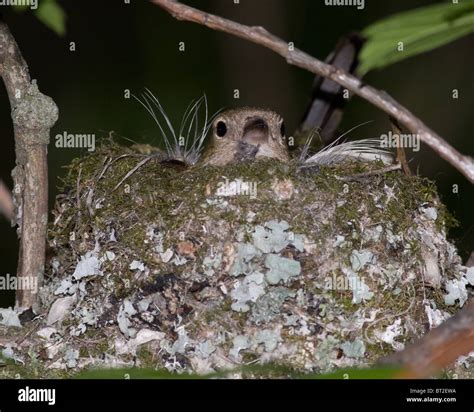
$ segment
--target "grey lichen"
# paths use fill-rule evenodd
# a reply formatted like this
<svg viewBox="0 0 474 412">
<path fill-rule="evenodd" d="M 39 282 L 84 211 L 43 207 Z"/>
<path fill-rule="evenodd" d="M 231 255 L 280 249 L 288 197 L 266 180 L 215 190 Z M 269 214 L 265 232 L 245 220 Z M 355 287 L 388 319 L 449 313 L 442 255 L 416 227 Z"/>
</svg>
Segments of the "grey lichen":
<svg viewBox="0 0 474 412">
<path fill-rule="evenodd" d="M 24 94 L 18 99 L 17 103 L 12 112 L 12 117 L 14 125 L 23 130 L 29 130 L 36 132 L 27 135 L 29 140 L 24 144 L 34 145 L 33 144 L 49 144 L 49 131 L 56 122 L 58 118 L 58 110 L 57 106 L 51 98 L 41 93 L 39 90 L 35 80 L 33 80 Z"/>
<path fill-rule="evenodd" d="M 255 272 L 248 275 L 243 279 L 237 282 L 236 287 L 231 291 L 231 296 L 235 301 L 231 306 L 233 310 L 240 312 L 247 312 L 250 308 L 249 303 L 254 302 L 262 295 L 265 293 L 265 286 L 264 275 L 259 272 Z"/>
<path fill-rule="evenodd" d="M 298 276 L 301 272 L 301 264 L 297 261 L 279 256 L 274 254 L 268 254 L 265 259 L 265 265 L 269 270 L 266 274 L 266 278 L 269 284 L 276 285 L 280 283 L 288 283 L 291 278 Z"/>
<path fill-rule="evenodd" d="M 268 323 L 281 314 L 282 306 L 286 299 L 291 298 L 295 296 L 295 292 L 285 287 L 274 287 L 269 292 L 258 299 L 252 309 L 252 312 L 250 318 L 256 325 Z"/>
</svg>

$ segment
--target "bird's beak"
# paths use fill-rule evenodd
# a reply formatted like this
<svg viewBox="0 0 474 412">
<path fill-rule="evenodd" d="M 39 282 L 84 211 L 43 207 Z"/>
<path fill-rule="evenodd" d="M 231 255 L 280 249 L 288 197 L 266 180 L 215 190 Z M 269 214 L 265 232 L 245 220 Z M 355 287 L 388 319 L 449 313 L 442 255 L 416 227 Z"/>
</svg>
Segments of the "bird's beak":
<svg viewBox="0 0 474 412">
<path fill-rule="evenodd" d="M 246 143 L 254 145 L 259 145 L 267 142 L 269 135 L 269 128 L 267 122 L 263 119 L 259 117 L 255 117 L 247 120 L 243 133 L 242 140 Z"/>
</svg>

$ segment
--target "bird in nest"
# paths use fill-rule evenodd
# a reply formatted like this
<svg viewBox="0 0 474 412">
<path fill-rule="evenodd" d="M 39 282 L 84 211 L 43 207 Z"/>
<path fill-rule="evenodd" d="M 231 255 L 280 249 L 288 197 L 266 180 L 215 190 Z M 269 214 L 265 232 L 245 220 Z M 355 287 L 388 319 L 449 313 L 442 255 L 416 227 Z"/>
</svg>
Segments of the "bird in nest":
<svg viewBox="0 0 474 412">
<path fill-rule="evenodd" d="M 296 160 L 300 168 L 309 168 L 340 163 L 347 160 L 368 161 L 380 160 L 385 164 L 393 163 L 392 153 L 381 146 L 381 139 L 365 139 L 354 141 L 342 142 L 345 135 L 361 125 L 356 126 L 313 155 L 308 154 L 312 139 L 318 131 L 311 132 L 306 142 L 298 151 L 298 155 L 295 160 L 289 149 L 289 139 L 287 135 L 284 120 L 278 113 L 269 109 L 249 107 L 242 107 L 218 112 L 210 116 L 205 95 L 190 104 L 183 115 L 179 130 L 176 130 L 159 101 L 150 90 L 146 89 L 141 98 L 135 97 L 151 115 L 162 135 L 166 151 L 163 157 L 165 162 L 178 162 L 188 166 L 225 166 L 232 163 L 264 159 L 273 159 L 285 163 Z M 204 120 L 200 119 L 200 111 L 204 110 Z"/>
</svg>

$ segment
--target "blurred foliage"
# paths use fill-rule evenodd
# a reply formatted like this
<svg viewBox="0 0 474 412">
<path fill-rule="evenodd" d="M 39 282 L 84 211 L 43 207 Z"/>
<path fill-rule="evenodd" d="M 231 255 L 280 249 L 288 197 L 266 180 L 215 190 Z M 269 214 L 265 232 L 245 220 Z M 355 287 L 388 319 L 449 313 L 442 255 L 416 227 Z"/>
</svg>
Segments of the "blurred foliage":
<svg viewBox="0 0 474 412">
<path fill-rule="evenodd" d="M 66 19 L 66 15 L 64 11 L 60 5 L 54 0 L 42 0 L 35 14 L 39 20 L 56 33 L 61 36 L 65 35 L 66 30 L 65 23 Z"/>
<path fill-rule="evenodd" d="M 181 374 L 171 373 L 164 369 L 144 368 L 99 369 L 91 370 L 80 372 L 74 377 L 78 379 L 187 379 L 208 379 L 225 378 L 232 374 L 241 373 L 243 377 L 262 378 L 279 378 L 283 377 L 297 379 L 391 379 L 396 377 L 400 370 L 394 368 L 344 369 L 329 374 L 301 373 L 297 372 L 288 368 L 277 365 L 253 365 L 234 369 L 230 371 L 217 372 L 205 375 L 191 374 L 185 373 Z"/>
<path fill-rule="evenodd" d="M 362 33 L 368 40 L 361 53 L 360 58 L 361 62 L 359 70 L 362 75 L 373 69 L 385 67 L 402 60 L 436 48 L 468 34 L 474 32 L 474 0 L 466 0 L 462 3 L 455 4 L 450 2 L 419 8 L 411 11 L 399 13 L 370 25 Z M 403 51 L 398 50 L 399 43 L 403 43 Z"/>
<path fill-rule="evenodd" d="M 33 10 L 35 16 L 44 24 L 58 35 L 60 36 L 64 36 L 66 29 L 66 14 L 61 6 L 57 2 L 57 0 L 40 0 L 37 9 Z M 15 6 L 15 10 L 22 12 L 30 9 L 30 6 L 24 5 Z"/>
</svg>

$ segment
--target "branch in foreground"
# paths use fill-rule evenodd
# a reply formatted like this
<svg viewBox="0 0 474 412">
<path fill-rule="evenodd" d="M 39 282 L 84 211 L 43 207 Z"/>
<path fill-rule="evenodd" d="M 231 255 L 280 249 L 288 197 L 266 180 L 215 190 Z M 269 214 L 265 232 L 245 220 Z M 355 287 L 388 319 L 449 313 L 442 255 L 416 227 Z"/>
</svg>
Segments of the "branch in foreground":
<svg viewBox="0 0 474 412">
<path fill-rule="evenodd" d="M 12 34 L 5 23 L 0 22 L 0 75 L 3 79 L 10 101 L 14 129 L 16 160 L 16 166 L 12 172 L 14 183 L 14 205 L 17 213 L 12 223 L 17 225 L 20 239 L 20 247 L 17 274 L 17 286 L 16 305 L 19 309 L 33 307 L 36 302 L 38 288 L 42 280 L 44 271 L 46 236 L 48 212 L 47 146 L 49 142 L 50 129 L 58 119 L 58 109 L 52 99 L 40 93 L 34 80 L 31 82 L 27 65 Z"/>
<path fill-rule="evenodd" d="M 270 33 L 262 27 L 251 27 L 201 11 L 173 0 L 151 0 L 151 2 L 163 8 L 178 20 L 184 20 L 194 22 L 210 28 L 228 33 L 268 48 L 285 58 L 288 63 L 304 69 L 321 76 L 331 79 L 374 105 L 387 113 L 392 117 L 396 119 L 412 133 L 419 135 L 421 140 L 447 161 L 460 171 L 474 185 L 474 163 L 473 159 L 460 153 L 450 145 L 440 136 L 429 128 L 408 110 L 384 92 L 362 83 L 359 79 L 342 70 L 321 61 L 297 49 L 290 50 L 287 43 Z"/>
<path fill-rule="evenodd" d="M 405 367 L 396 378 L 407 378 L 412 379 L 429 377 L 452 364 L 457 359 L 461 356 L 470 353 L 474 348 L 474 301 L 471 301 L 465 308 L 436 328 L 430 331 L 418 341 L 414 343 L 406 349 L 391 356 L 383 360 L 382 363 L 395 365 L 400 364 Z"/>
</svg>

